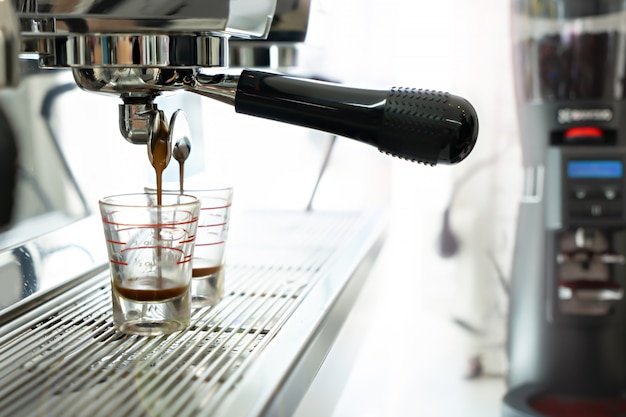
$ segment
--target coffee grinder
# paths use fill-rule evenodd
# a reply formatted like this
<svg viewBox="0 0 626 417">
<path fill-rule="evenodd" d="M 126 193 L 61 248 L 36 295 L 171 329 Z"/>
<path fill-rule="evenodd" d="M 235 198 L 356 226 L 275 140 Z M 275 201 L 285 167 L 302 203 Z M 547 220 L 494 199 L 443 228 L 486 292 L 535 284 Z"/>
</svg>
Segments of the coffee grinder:
<svg viewBox="0 0 626 417">
<path fill-rule="evenodd" d="M 508 391 L 504 398 L 503 415 L 507 417 L 536 416 L 626 416 L 626 309 L 623 298 L 623 288 L 626 282 L 624 263 L 626 252 L 625 166 L 626 162 L 625 74 L 626 68 L 625 3 L 619 0 L 512 0 L 511 7 L 514 68 L 524 174 L 524 189 L 519 209 L 515 251 L 512 269 L 508 350 L 509 358 Z"/>
</svg>

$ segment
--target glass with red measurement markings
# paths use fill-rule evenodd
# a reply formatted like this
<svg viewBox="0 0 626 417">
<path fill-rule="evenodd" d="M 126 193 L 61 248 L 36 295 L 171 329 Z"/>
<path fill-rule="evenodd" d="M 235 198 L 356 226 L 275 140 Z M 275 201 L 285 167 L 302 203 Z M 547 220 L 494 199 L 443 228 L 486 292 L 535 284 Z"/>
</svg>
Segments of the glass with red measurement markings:
<svg viewBox="0 0 626 417">
<path fill-rule="evenodd" d="M 99 204 L 110 263 L 113 320 L 117 329 L 127 334 L 150 335 L 167 334 L 184 329 L 189 325 L 191 312 L 191 283 L 192 263 L 201 202 L 194 196 L 185 195 L 163 194 L 161 205 L 157 204 L 157 193 L 142 193 L 112 196 L 101 199 Z"/>
<path fill-rule="evenodd" d="M 202 307 L 216 305 L 223 298 L 225 277 L 225 251 L 227 244 L 233 194 L 233 187 L 228 184 L 212 184 L 195 181 L 184 181 L 184 193 L 199 198 L 201 205 L 193 260 L 192 279 L 192 307 Z M 178 184 L 167 183 L 162 186 L 164 194 L 178 194 L 180 189 Z M 154 188 L 146 187 L 146 192 L 155 192 Z"/>
</svg>

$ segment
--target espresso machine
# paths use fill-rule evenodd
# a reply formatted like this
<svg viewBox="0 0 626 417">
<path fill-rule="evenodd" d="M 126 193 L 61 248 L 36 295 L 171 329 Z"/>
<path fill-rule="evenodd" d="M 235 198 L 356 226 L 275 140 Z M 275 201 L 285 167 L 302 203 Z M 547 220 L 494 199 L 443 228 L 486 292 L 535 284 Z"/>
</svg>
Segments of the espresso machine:
<svg viewBox="0 0 626 417">
<path fill-rule="evenodd" d="M 520 205 L 511 280 L 508 352 L 510 364 L 503 414 L 508 417 L 529 416 L 610 416 L 625 415 L 626 364 L 623 354 L 626 349 L 626 307 L 624 303 L 626 240 L 626 212 L 624 203 L 626 150 L 625 100 L 626 12 L 622 1 L 537 1 L 513 0 L 511 5 L 514 69 L 524 171 L 524 188 Z"/>
<path fill-rule="evenodd" d="M 0 235 L 0 379 L 9 382 L 0 388 L 0 416 L 267 416 L 292 414 L 325 358 L 384 241 L 387 217 L 379 211 L 255 211 L 241 216 L 236 223 L 241 233 L 229 240 L 225 296 L 218 305 L 194 311 L 190 328 L 167 338 L 130 337 L 117 332 L 111 325 L 108 261 L 102 239 L 101 219 L 91 214 L 75 180 L 59 155 L 57 141 L 44 137 L 53 130 L 48 124 L 40 129 L 28 111 L 49 115 L 49 104 L 77 86 L 81 94 L 115 99 L 115 131 L 126 140 L 129 155 L 141 148 L 139 165 L 147 165 L 146 150 L 170 123 L 163 110 L 162 99 L 182 95 L 212 99 L 216 105 L 231 107 L 238 113 L 326 132 L 376 147 L 383 153 L 428 165 L 460 163 L 474 149 L 478 131 L 477 113 L 468 101 L 452 94 L 409 88 L 393 88 L 388 91 L 355 88 L 259 68 L 276 59 L 285 63 L 295 54 L 294 44 L 305 40 L 309 1 L 243 0 L 118 1 L 0 0 L 0 94 L 7 121 L 0 117 L 3 159 L 33 151 L 41 155 L 37 164 L 53 166 L 43 178 L 53 206 L 65 207 L 72 220 L 50 228 L 50 219 L 24 218 L 17 229 L 10 221 Z M 10 208 L 14 177 L 27 178 L 31 171 L 23 168 L 2 178 L 3 204 Z M 95 128 L 104 130 L 111 100 L 92 111 Z M 83 159 L 101 158 L 103 143 L 85 145 Z M 26 105 L 10 93 L 23 87 L 35 105 Z M 134 164 L 111 162 L 112 169 L 130 172 Z M 19 218 L 34 205 L 26 204 L 12 211 Z M 59 117 L 82 117 L 58 109 Z M 24 144 L 31 138 L 44 142 L 31 147 Z M 50 87 L 50 95 L 39 88 L 40 81 Z M 204 120 L 189 119 L 191 125 L 204 125 Z M 34 225 L 27 236 L 19 227 Z"/>
</svg>

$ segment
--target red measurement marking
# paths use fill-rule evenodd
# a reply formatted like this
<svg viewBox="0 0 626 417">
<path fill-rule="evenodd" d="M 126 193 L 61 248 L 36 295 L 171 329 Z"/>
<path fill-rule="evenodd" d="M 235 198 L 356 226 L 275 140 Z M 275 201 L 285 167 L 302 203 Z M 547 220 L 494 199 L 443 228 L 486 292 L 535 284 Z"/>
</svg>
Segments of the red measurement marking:
<svg viewBox="0 0 626 417">
<path fill-rule="evenodd" d="M 177 262 L 177 264 L 183 264 L 191 262 L 192 258 L 192 256 L 190 255 L 183 257 L 183 260 Z"/>
<path fill-rule="evenodd" d="M 223 244 L 226 242 L 222 241 L 218 241 L 220 242 L 208 243 L 196 243 L 195 247 L 196 246 L 210 246 Z"/>
<path fill-rule="evenodd" d="M 138 224 L 130 223 L 124 223 L 112 221 L 108 219 L 104 218 L 102 219 L 103 223 L 120 227 L 125 227 L 121 230 L 132 230 L 136 228 L 140 229 L 147 228 L 175 228 L 176 226 L 192 224 L 198 221 L 198 217 L 194 217 L 189 220 L 185 221 L 181 221 L 166 223 L 136 223 Z"/>
<path fill-rule="evenodd" d="M 127 242 L 116 241 L 108 239 L 105 241 L 112 244 L 123 245 L 127 244 L 125 243 Z"/>
<path fill-rule="evenodd" d="M 184 244 L 193 242 L 195 240 L 195 236 L 196 235 L 192 236 L 185 240 L 180 241 L 181 244 Z"/>
<path fill-rule="evenodd" d="M 109 261 L 113 264 L 117 265 L 128 266 L 128 263 L 124 262 L 118 261 L 112 259 Z"/>
</svg>

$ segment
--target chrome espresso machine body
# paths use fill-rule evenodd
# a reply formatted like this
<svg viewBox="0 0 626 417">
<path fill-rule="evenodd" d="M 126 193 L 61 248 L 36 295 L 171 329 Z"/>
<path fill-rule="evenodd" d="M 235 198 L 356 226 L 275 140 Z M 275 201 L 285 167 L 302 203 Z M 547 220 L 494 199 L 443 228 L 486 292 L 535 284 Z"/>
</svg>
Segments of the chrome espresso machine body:
<svg viewBox="0 0 626 417">
<path fill-rule="evenodd" d="M 622 1 L 541 1 L 513 0 L 511 9 L 514 63 L 525 176 L 524 194 L 519 209 L 517 236 L 512 273 L 508 349 L 510 364 L 508 380 L 509 390 L 504 399 L 504 415 L 508 417 L 531 416 L 578 416 L 623 415 L 626 403 L 623 398 L 626 387 L 626 307 L 624 303 L 626 244 L 625 166 L 626 162 L 625 75 L 626 67 L 626 13 Z"/>
<path fill-rule="evenodd" d="M 233 107 L 235 112 L 327 132 L 371 145 L 388 154 L 430 165 L 461 162 L 477 142 L 478 123 L 474 108 L 463 98 L 446 93 L 397 87 L 388 91 L 368 90 L 242 67 L 293 58 L 295 43 L 304 41 L 308 23 L 309 1 L 243 0 L 132 0 L 128 1 L 0 0 L 0 107 L 8 117 L 0 118 L 0 135 L 9 143 L 0 156 L 9 160 L 16 154 L 36 151 L 44 156 L 37 161 L 65 179 L 50 185 L 59 204 L 68 204 L 72 219 L 61 227 L 41 227 L 50 220 L 23 219 L 36 233 L 22 234 L 22 229 L 9 222 L 0 234 L 0 378 L 7 383 L 0 387 L 0 416 L 187 416 L 223 416 L 288 415 L 293 413 L 327 354 L 384 240 L 386 217 L 379 212 L 313 210 L 245 213 L 237 220 L 238 235 L 229 240 L 225 297 L 218 305 L 193 312 L 191 328 L 170 337 L 142 338 L 119 334 L 110 320 L 110 281 L 100 219 L 91 215 L 69 170 L 46 135 L 53 130 L 28 118 L 29 111 L 46 112 L 52 99 L 46 91 L 65 92 L 67 79 L 54 73 L 71 74 L 71 87 L 119 99 L 116 129 L 132 149 L 143 148 L 138 165 L 148 165 L 145 150 L 164 121 L 161 97 L 187 93 Z M 105 111 L 99 108 L 91 112 L 97 128 Z M 1 182 L 3 196 L 11 196 L 12 185 Z M 94 142 L 94 152 L 81 158 L 100 157 Z M 42 141 L 34 146 L 26 145 L 27 138 Z M 30 173 L 21 166 L 21 179 Z M 50 88 L 40 92 L 41 82 Z M 190 120 L 192 126 L 206 121 Z M 60 117 L 75 117 L 60 111 Z"/>
</svg>

